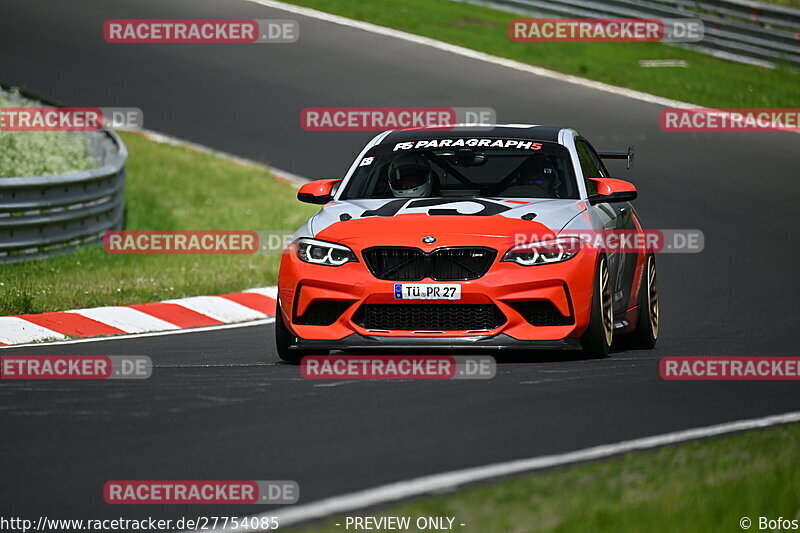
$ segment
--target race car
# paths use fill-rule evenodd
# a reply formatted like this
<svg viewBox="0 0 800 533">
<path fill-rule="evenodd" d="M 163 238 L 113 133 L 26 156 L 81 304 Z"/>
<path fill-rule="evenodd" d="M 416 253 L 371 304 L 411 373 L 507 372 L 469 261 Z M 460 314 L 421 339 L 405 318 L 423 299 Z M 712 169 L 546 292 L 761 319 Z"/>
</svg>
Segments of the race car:
<svg viewBox="0 0 800 533">
<path fill-rule="evenodd" d="M 361 150 L 343 179 L 321 179 L 301 186 L 297 199 L 324 206 L 294 234 L 281 259 L 275 327 L 276 350 L 282 360 L 296 363 L 305 355 L 328 354 L 330 350 L 383 349 L 493 349 L 502 348 L 583 350 L 588 357 L 607 357 L 615 339 L 624 339 L 629 347 L 654 348 L 659 332 L 659 307 L 655 258 L 651 247 L 608 247 L 604 237 L 620 233 L 645 233 L 631 202 L 638 196 L 633 184 L 610 177 L 602 158 L 632 158 L 632 152 L 598 152 L 575 129 L 527 125 L 498 125 L 489 127 L 454 126 L 383 132 Z"/>
</svg>

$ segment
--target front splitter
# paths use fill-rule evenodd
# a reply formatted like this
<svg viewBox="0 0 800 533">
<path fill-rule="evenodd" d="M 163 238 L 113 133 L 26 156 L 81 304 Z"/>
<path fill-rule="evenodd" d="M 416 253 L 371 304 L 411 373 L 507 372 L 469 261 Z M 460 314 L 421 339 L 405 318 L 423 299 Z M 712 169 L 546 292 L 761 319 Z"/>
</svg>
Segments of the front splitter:
<svg viewBox="0 0 800 533">
<path fill-rule="evenodd" d="M 406 337 L 367 336 L 354 333 L 344 338 L 337 340 L 312 340 L 296 338 L 290 349 L 316 350 L 387 349 L 418 349 L 422 348 L 441 349 L 451 348 L 484 350 L 489 349 L 525 349 L 548 350 L 576 350 L 581 349 L 580 340 L 576 338 L 571 338 L 556 340 L 519 340 L 502 333 L 492 336 L 449 337 L 426 337 L 422 336 Z"/>
</svg>

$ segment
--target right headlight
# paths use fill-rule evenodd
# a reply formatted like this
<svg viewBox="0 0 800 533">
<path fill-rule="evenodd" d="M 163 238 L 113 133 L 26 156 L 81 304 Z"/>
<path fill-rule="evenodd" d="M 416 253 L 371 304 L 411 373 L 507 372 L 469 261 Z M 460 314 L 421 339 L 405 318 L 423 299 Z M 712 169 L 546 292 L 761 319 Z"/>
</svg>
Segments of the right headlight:
<svg viewBox="0 0 800 533">
<path fill-rule="evenodd" d="M 345 246 L 333 243 L 307 238 L 302 238 L 297 241 L 297 252 L 298 256 L 302 261 L 313 264 L 329 266 L 340 266 L 351 261 L 357 262 L 357 258 L 352 250 Z"/>
<path fill-rule="evenodd" d="M 542 241 L 522 244 L 511 248 L 505 255 L 501 261 L 512 262 L 525 266 L 530 266 L 556 263 L 566 261 L 575 256 L 580 250 L 584 243 L 579 237 L 560 237 Z"/>
</svg>

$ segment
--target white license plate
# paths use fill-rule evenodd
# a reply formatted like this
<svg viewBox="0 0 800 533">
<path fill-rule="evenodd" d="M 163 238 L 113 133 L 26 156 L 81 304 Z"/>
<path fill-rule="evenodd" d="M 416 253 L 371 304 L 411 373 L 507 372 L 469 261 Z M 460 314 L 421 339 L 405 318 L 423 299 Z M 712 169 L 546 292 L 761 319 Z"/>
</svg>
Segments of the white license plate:
<svg viewBox="0 0 800 533">
<path fill-rule="evenodd" d="M 441 299 L 446 300 L 459 300 L 461 297 L 461 286 L 456 284 L 451 285 L 441 284 L 394 284 L 394 295 L 395 299 L 422 300 Z"/>
</svg>

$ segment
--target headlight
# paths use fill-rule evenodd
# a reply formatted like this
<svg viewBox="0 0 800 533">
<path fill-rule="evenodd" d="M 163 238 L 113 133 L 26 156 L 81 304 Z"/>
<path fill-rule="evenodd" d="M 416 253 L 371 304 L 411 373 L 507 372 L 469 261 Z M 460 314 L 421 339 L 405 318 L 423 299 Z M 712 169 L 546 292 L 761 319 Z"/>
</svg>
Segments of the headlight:
<svg viewBox="0 0 800 533">
<path fill-rule="evenodd" d="M 575 256 L 580 250 L 584 242 L 579 237 L 561 237 L 538 242 L 522 244 L 514 247 L 507 252 L 501 261 L 515 262 L 524 266 L 528 266 L 557 263 L 568 260 Z"/>
<path fill-rule="evenodd" d="M 299 258 L 303 261 L 314 264 L 329 266 L 340 266 L 350 261 L 357 261 L 355 254 L 348 247 L 341 245 L 313 239 L 303 238 L 298 240 L 297 245 L 297 253 Z"/>
</svg>

